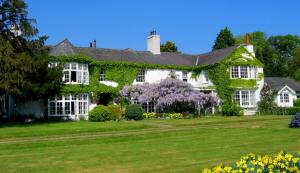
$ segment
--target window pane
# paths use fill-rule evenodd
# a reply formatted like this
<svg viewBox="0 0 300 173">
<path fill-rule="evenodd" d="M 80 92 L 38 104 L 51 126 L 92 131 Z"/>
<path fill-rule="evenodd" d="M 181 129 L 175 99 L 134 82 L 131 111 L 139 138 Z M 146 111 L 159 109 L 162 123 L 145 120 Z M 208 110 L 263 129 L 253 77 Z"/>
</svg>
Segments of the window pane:
<svg viewBox="0 0 300 173">
<path fill-rule="evenodd" d="M 65 114 L 70 114 L 70 102 L 65 102 Z"/>
<path fill-rule="evenodd" d="M 242 100 L 242 104 L 240 105 L 244 106 L 248 106 L 249 104 L 249 92 L 247 91 L 241 91 Z"/>
<path fill-rule="evenodd" d="M 239 76 L 239 71 L 238 66 L 232 66 L 231 69 L 231 78 L 238 78 Z"/>
<path fill-rule="evenodd" d="M 187 78 L 188 73 L 186 72 L 182 72 L 182 80 L 185 82 L 189 81 L 188 80 L 188 76 Z"/>
<path fill-rule="evenodd" d="M 70 78 L 69 71 L 64 71 L 64 82 L 70 82 Z"/>
<path fill-rule="evenodd" d="M 55 115 L 56 105 L 56 103 L 54 102 L 50 102 L 50 115 Z"/>
<path fill-rule="evenodd" d="M 58 115 L 62 115 L 63 113 L 63 109 L 62 102 L 57 102 L 57 113 Z"/>
<path fill-rule="evenodd" d="M 234 97 L 234 101 L 239 105 L 240 105 L 240 91 L 235 91 Z"/>
<path fill-rule="evenodd" d="M 77 72 L 75 71 L 71 71 L 71 82 L 77 82 Z"/>
<path fill-rule="evenodd" d="M 70 69 L 70 65 L 71 64 L 68 63 L 64 64 L 64 68 L 65 70 L 69 70 Z"/>
<path fill-rule="evenodd" d="M 76 69 L 77 65 L 78 64 L 73 64 L 75 63 L 71 64 L 71 68 L 72 70 L 76 70 L 77 68 Z"/>
<path fill-rule="evenodd" d="M 285 103 L 289 103 L 289 94 L 288 93 L 284 93 L 284 101 Z"/>
<path fill-rule="evenodd" d="M 137 75 L 136 81 L 139 82 L 145 82 L 145 70 L 140 70 Z"/>
<path fill-rule="evenodd" d="M 248 70 L 247 66 L 241 66 L 240 68 L 241 78 L 248 78 Z"/>
</svg>

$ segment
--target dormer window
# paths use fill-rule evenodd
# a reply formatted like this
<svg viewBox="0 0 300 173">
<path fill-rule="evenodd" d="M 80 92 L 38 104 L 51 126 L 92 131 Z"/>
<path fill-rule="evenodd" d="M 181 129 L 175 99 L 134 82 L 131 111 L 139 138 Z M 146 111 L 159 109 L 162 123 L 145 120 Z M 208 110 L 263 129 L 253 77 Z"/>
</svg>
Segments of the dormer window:
<svg viewBox="0 0 300 173">
<path fill-rule="evenodd" d="M 141 71 L 140 69 L 137 75 L 136 82 L 145 82 L 145 70 L 142 69 Z"/>
<path fill-rule="evenodd" d="M 105 81 L 105 70 L 103 69 L 101 69 L 99 73 L 99 81 Z"/>
<path fill-rule="evenodd" d="M 183 73 L 182 71 L 182 80 L 185 82 L 189 81 L 188 80 L 188 72 L 184 71 Z"/>
</svg>

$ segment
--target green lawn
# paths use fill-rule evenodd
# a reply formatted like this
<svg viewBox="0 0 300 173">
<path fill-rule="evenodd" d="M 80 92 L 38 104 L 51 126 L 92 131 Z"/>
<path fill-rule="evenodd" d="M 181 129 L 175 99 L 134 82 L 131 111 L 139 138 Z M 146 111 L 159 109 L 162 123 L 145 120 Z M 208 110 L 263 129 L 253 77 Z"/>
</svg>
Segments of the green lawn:
<svg viewBox="0 0 300 173">
<path fill-rule="evenodd" d="M 43 172 L 132 172 L 199 172 L 201 168 L 213 166 L 219 163 L 232 163 L 241 156 L 251 152 L 259 154 L 274 154 L 281 150 L 296 152 L 300 150 L 300 129 L 292 129 L 288 128 L 291 116 L 257 116 L 255 117 L 211 117 L 196 119 L 174 120 L 146 120 L 135 122 L 129 121 L 97 123 L 87 122 L 73 122 L 27 125 L 0 126 L 0 172 L 34 172 L 38 173 Z"/>
</svg>

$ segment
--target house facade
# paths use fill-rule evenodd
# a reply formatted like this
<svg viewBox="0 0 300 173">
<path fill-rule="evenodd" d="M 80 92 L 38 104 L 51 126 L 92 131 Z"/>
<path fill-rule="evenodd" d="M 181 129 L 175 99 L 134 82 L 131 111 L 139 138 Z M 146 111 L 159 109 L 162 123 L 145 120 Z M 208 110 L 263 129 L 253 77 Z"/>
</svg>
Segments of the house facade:
<svg viewBox="0 0 300 173">
<path fill-rule="evenodd" d="M 147 51 L 137 51 L 129 49 L 121 50 L 98 48 L 96 46 L 96 41 L 92 42 L 89 47 L 74 47 L 71 42 L 66 39 L 55 46 L 51 47 L 49 53 L 52 58 L 48 68 L 54 67 L 59 64 L 63 64 L 63 80 L 65 84 L 61 95 L 48 99 L 48 116 L 68 116 L 73 119 L 77 119 L 82 118 L 86 119 L 89 111 L 99 104 L 107 104 L 112 102 L 113 98 L 124 85 L 133 84 L 154 83 L 167 78 L 173 75 L 178 79 L 191 84 L 194 89 L 200 92 L 209 93 L 219 97 L 218 89 L 222 84 L 215 85 L 219 81 L 214 81 L 209 77 L 214 75 L 214 67 L 220 64 L 226 65 L 225 76 L 228 82 L 229 88 L 233 89 L 232 99 L 243 108 L 245 114 L 254 114 L 257 109 L 257 103 L 260 99 L 260 91 L 264 85 L 263 66 L 255 57 L 253 46 L 249 44 L 231 47 L 203 54 L 193 55 L 178 53 L 160 52 L 160 36 L 152 31 L 147 39 Z M 153 102 L 143 106 L 144 110 L 148 112 L 156 111 Z"/>
<path fill-rule="evenodd" d="M 271 88 L 274 93 L 275 91 L 275 103 L 280 107 L 293 107 L 294 105 L 294 100 L 297 100 L 295 99 L 300 98 L 300 84 L 297 82 L 291 79 L 282 77 L 266 77 L 265 79 L 265 83 L 269 85 Z"/>
</svg>

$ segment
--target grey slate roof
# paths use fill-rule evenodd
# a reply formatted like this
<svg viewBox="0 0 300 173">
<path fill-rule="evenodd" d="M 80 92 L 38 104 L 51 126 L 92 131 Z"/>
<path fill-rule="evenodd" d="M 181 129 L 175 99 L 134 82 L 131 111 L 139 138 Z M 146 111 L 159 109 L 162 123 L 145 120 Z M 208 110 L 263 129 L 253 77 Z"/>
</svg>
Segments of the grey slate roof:
<svg viewBox="0 0 300 173">
<path fill-rule="evenodd" d="M 264 79 L 266 84 L 267 83 L 272 89 L 273 90 L 278 91 L 282 89 L 286 85 L 292 89 L 296 92 L 300 92 L 300 83 L 299 83 L 292 79 L 283 77 L 265 77 Z"/>
<path fill-rule="evenodd" d="M 53 47 L 50 47 L 50 52 L 48 53 L 52 56 L 70 55 L 74 55 L 80 53 L 82 53 L 89 56 L 93 59 L 97 61 L 102 61 L 125 62 L 131 62 L 144 63 L 166 65 L 189 66 L 202 65 L 213 64 L 219 61 L 233 52 L 236 47 L 235 46 L 203 54 L 197 55 L 192 55 L 179 53 L 163 52 L 159 55 L 155 55 L 148 51 L 135 51 L 131 49 L 120 50 L 114 49 L 97 48 L 81 47 L 74 47 L 69 40 L 65 39 L 65 40 L 61 42 L 57 45 Z"/>
</svg>

